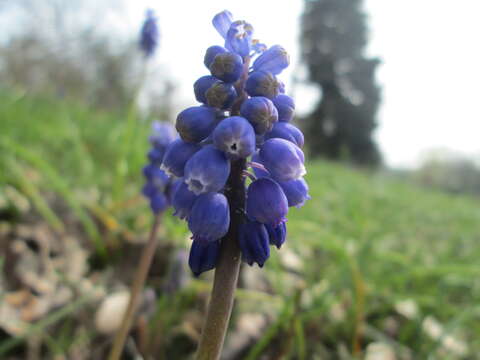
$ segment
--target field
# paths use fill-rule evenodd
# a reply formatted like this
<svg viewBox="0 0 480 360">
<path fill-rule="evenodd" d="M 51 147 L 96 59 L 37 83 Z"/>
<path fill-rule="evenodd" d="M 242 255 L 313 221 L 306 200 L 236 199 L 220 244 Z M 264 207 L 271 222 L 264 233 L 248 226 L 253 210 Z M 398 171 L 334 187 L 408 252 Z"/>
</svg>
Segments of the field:
<svg viewBox="0 0 480 360">
<path fill-rule="evenodd" d="M 279 251 L 275 250 L 263 269 L 244 267 L 225 356 L 234 359 L 348 359 L 352 358 L 385 359 L 474 359 L 480 351 L 480 209 L 478 199 L 449 195 L 415 186 L 377 172 L 367 172 L 315 159 L 307 167 L 312 199 L 301 209 L 290 209 L 287 244 Z M 19 225 L 30 227 L 48 224 L 48 229 L 59 238 L 73 237 L 85 258 L 83 276 L 103 292 L 91 297 L 68 279 L 55 280 L 56 287 L 65 286 L 79 297 L 51 307 L 40 316 L 35 317 L 19 330 L 6 326 L 5 314 L 0 311 L 0 358 L 21 358 L 36 342 L 41 358 L 69 358 L 93 344 L 105 351 L 109 343 L 89 321 L 103 297 L 128 283 L 136 264 L 135 257 L 151 223 L 151 216 L 139 190 L 143 180 L 140 174 L 144 162 L 151 119 L 145 119 L 133 108 L 116 114 L 93 111 L 79 104 L 16 93 L 0 92 L 0 248 L 0 263 L 6 271 L 0 281 L 0 306 L 20 285 L 11 279 L 18 266 L 9 259 L 7 248 Z M 150 348 L 165 358 L 186 358 L 194 350 L 211 278 L 207 275 L 194 280 L 183 267 L 169 272 L 188 243 L 186 226 L 167 213 L 161 238 L 162 246 L 148 284 L 157 292 L 152 307 L 145 318 L 156 331 L 149 330 Z M 174 281 L 173 291 L 164 285 Z"/>
</svg>

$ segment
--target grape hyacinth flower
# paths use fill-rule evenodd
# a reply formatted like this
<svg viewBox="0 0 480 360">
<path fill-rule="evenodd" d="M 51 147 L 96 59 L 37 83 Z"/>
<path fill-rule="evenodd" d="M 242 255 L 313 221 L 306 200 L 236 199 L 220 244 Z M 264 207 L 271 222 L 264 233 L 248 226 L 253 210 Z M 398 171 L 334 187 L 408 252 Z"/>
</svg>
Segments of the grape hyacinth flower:
<svg viewBox="0 0 480 360">
<path fill-rule="evenodd" d="M 166 150 L 172 141 L 174 142 L 176 136 L 175 131 L 172 125 L 168 123 L 153 122 L 152 127 L 152 134 L 149 139 L 152 146 L 147 155 L 150 163 L 143 168 L 143 172 L 146 182 L 142 190 L 143 195 L 149 199 L 151 210 L 156 214 L 163 212 L 169 206 L 170 202 L 168 194 L 172 185 L 171 177 L 159 167 L 162 163 Z"/>
<path fill-rule="evenodd" d="M 149 141 L 153 148 L 159 150 L 163 150 L 173 141 L 179 136 L 171 124 L 167 122 L 154 121 L 152 124 L 152 132 L 149 137 Z"/>
<path fill-rule="evenodd" d="M 223 46 L 215 45 L 209 46 L 203 57 L 204 66 L 211 72 L 196 80 L 193 87 L 195 98 L 203 105 L 186 108 L 177 117 L 176 128 L 181 138 L 171 142 L 164 152 L 161 167 L 166 174 L 178 177 L 179 184 L 172 191 L 172 204 L 175 210 L 175 215 L 187 221 L 194 240 L 190 258 L 192 270 L 196 275 L 215 267 L 216 256 L 206 256 L 218 252 L 230 225 L 230 216 L 242 214 L 239 222 L 241 230 L 235 230 L 245 261 L 250 264 L 257 263 L 262 265 L 269 258 L 264 244 L 271 244 L 280 248 L 286 238 L 286 217 L 290 206 L 300 207 L 309 199 L 308 186 L 303 178 L 306 172 L 303 152 L 304 138 L 302 132 L 292 124 L 295 106 L 293 99 L 285 94 L 284 83 L 276 77 L 289 65 L 290 59 L 285 49 L 281 45 L 266 46 L 253 38 L 254 29 L 248 22 L 234 19 L 230 11 L 224 11 L 213 17 L 212 24 L 224 40 Z M 199 242 L 206 243 L 214 242 L 219 244 L 215 251 L 199 246 Z M 246 229 L 255 229 L 256 235 L 246 236 Z M 234 191 L 244 196 L 237 202 L 233 196 Z M 229 208 L 235 203 L 240 207 L 231 214 Z M 236 182 L 236 188 L 232 188 L 234 174 L 239 177 Z M 252 179 L 250 186 L 246 186 L 245 175 Z"/>
<path fill-rule="evenodd" d="M 161 169 L 167 174 L 178 177 L 171 191 L 171 200 L 176 216 L 187 221 L 193 239 L 190 251 L 189 264 L 194 276 L 217 268 L 211 299 L 197 358 L 202 359 L 218 359 L 232 306 L 241 258 L 246 264 L 264 266 L 269 258 L 271 244 L 279 249 L 285 243 L 287 231 L 286 223 L 289 207 L 303 205 L 309 198 L 307 185 L 303 178 L 306 173 L 302 148 L 304 144 L 303 133 L 292 124 L 295 106 L 293 100 L 285 94 L 285 85 L 277 77 L 289 64 L 289 55 L 279 44 L 269 47 L 255 39 L 253 26 L 244 20 L 237 20 L 226 10 L 214 16 L 212 24 L 223 39 L 223 43 L 210 46 L 200 59 L 209 72 L 196 80 L 193 87 L 195 99 L 202 105 L 187 108 L 178 114 L 175 125 L 181 139 L 174 140 L 162 154 L 152 154 L 152 159 L 162 159 Z"/>
<path fill-rule="evenodd" d="M 108 358 L 112 360 L 119 360 L 122 355 L 123 348 L 139 304 L 141 295 L 155 252 L 157 245 L 157 235 L 160 225 L 163 213 L 171 203 L 172 199 L 172 193 L 179 185 L 178 181 L 171 177 L 160 168 L 167 148 L 177 137 L 174 128 L 171 124 L 167 123 L 154 122 L 152 126 L 152 135 L 148 138 L 152 147 L 147 154 L 149 162 L 143 169 L 143 173 L 146 181 L 142 189 L 142 193 L 149 201 L 150 207 L 154 215 L 154 220 L 146 243 L 139 258 L 138 266 L 135 272 L 127 306 L 122 316 L 122 321 L 116 333 Z"/>
<path fill-rule="evenodd" d="M 153 10 L 149 9 L 146 13 L 146 18 L 144 23 L 141 29 L 140 36 L 140 40 L 139 45 L 144 54 L 146 58 L 152 57 L 153 56 L 158 45 L 159 32 L 157 23 L 157 19 Z"/>
</svg>

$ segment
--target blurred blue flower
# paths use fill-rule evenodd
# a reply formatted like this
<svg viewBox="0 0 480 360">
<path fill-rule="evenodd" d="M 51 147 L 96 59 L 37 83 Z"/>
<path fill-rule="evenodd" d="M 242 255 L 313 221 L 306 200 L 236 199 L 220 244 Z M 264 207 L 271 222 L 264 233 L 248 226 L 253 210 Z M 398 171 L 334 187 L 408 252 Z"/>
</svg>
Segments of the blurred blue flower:
<svg viewBox="0 0 480 360">
<path fill-rule="evenodd" d="M 147 156 L 149 160 L 152 164 L 160 165 L 163 159 L 164 154 L 165 152 L 163 149 L 153 148 L 148 152 Z"/>
<path fill-rule="evenodd" d="M 163 193 L 157 192 L 151 196 L 150 199 L 150 206 L 153 212 L 153 213 L 157 214 L 167 209 L 168 205 L 168 201 L 166 197 Z"/>
<path fill-rule="evenodd" d="M 151 145 L 155 148 L 159 150 L 164 150 L 164 148 L 168 146 L 171 142 L 177 138 L 178 136 L 174 127 L 170 122 L 164 122 L 154 121 L 152 124 L 152 132 L 149 137 L 149 141 Z"/>
<path fill-rule="evenodd" d="M 168 174 L 163 171 L 160 166 L 167 148 L 172 141 L 177 137 L 172 125 L 168 123 L 153 122 L 152 126 L 153 134 L 148 138 L 152 146 L 147 155 L 149 162 L 143 169 L 143 174 L 146 178 L 146 182 L 142 189 L 142 194 L 149 199 L 152 211 L 157 214 L 165 210 L 170 203 L 169 192 L 172 185 L 172 181 Z"/>
<path fill-rule="evenodd" d="M 162 171 L 158 165 L 150 163 L 143 168 L 143 173 L 146 179 L 153 185 L 158 189 L 162 191 L 165 189 L 169 181 L 169 177 L 163 170 Z"/>
<path fill-rule="evenodd" d="M 150 57 L 153 56 L 158 46 L 159 36 L 159 32 L 158 28 L 157 19 L 153 10 L 149 9 L 146 13 L 146 17 L 140 33 L 140 47 L 146 57 Z"/>
</svg>

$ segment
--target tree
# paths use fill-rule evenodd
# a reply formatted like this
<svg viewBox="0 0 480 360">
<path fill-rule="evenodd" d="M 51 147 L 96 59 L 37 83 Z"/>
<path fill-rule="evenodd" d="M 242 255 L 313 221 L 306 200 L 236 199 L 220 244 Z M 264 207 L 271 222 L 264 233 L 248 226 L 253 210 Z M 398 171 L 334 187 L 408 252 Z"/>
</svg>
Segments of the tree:
<svg viewBox="0 0 480 360">
<path fill-rule="evenodd" d="M 356 164 L 373 165 L 380 163 L 380 154 L 372 136 L 376 125 L 376 114 L 380 99 L 380 90 L 375 81 L 375 71 L 380 62 L 378 58 L 367 58 L 364 53 L 367 42 L 366 16 L 362 11 L 362 0 L 305 0 L 305 11 L 302 18 L 302 55 L 308 69 L 310 81 L 321 87 L 322 96 L 313 112 L 305 119 L 307 134 L 313 155 L 320 155 L 335 159 L 347 158 Z"/>
</svg>

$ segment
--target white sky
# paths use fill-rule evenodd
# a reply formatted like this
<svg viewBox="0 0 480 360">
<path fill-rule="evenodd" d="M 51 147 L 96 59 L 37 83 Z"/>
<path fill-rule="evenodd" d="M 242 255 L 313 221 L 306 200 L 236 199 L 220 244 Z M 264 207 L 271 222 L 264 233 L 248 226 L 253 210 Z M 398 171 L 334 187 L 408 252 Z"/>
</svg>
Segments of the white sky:
<svg viewBox="0 0 480 360">
<path fill-rule="evenodd" d="M 478 139 L 480 131 L 480 104 L 478 100 L 480 81 L 480 20 L 480 0 L 365 0 L 371 34 L 369 53 L 383 60 L 376 77 L 383 88 L 383 102 L 378 116 L 379 124 L 376 136 L 388 165 L 407 167 L 416 166 L 424 151 L 434 148 L 446 148 L 480 158 L 480 145 Z M 138 32 L 144 17 L 145 9 L 149 7 L 155 10 L 158 16 L 161 31 L 160 50 L 156 56 L 154 65 L 166 72 L 178 87 L 178 106 L 190 106 L 195 104 L 192 89 L 193 82 L 208 71 L 203 66 L 204 51 L 208 46 L 216 44 L 223 45 L 220 37 L 211 25 L 212 16 L 223 9 L 230 9 L 236 19 L 245 19 L 253 25 L 257 37 L 268 45 L 281 44 L 291 53 L 292 66 L 280 76 L 286 84 L 288 92 L 293 92 L 300 112 L 308 111 L 315 104 L 318 93 L 315 89 L 297 86 L 293 89 L 291 76 L 302 77 L 303 72 L 298 63 L 299 17 L 303 9 L 303 0 L 210 0 L 206 1 L 190 0 L 124 0 L 127 17 L 115 19 L 124 33 Z M 104 21 L 116 15 L 112 11 Z"/>
<path fill-rule="evenodd" d="M 371 38 L 370 51 L 382 57 L 383 63 L 378 74 L 378 78 L 383 87 L 383 103 L 379 116 L 380 124 L 377 137 L 388 163 L 395 166 L 409 166 L 416 165 L 422 152 L 428 149 L 442 147 L 480 158 L 480 103 L 479 99 L 480 71 L 480 0 L 406 0 L 398 1 L 376 0 L 367 0 L 367 9 L 370 14 Z"/>
</svg>

